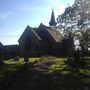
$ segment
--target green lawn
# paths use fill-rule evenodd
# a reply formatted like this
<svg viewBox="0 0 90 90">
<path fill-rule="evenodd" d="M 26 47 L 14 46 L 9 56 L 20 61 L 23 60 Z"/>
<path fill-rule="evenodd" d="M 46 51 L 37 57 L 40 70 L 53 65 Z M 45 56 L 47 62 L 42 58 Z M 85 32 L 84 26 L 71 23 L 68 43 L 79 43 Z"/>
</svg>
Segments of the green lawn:
<svg viewBox="0 0 90 90">
<path fill-rule="evenodd" d="M 85 58 L 86 64 L 83 65 L 85 66 L 79 67 L 79 68 L 78 72 L 76 69 L 72 69 L 72 66 L 69 65 L 64 62 L 65 61 L 67 61 L 65 59 L 60 61 L 61 60 L 58 60 L 53 64 L 49 67 L 49 74 L 50 74 L 52 79 L 54 83 L 54 86 L 53 84 L 51 85 L 53 89 L 54 87 L 55 89 L 56 90 L 60 90 L 61 88 L 67 90 L 71 89 L 72 90 L 90 90 L 90 58 L 88 57 Z"/>
<path fill-rule="evenodd" d="M 21 57 L 19 61 L 14 61 L 13 59 L 5 61 L 4 62 L 3 66 L 0 67 L 0 90 L 38 90 L 36 89 L 43 90 L 90 90 L 90 57 L 85 57 L 85 64 L 81 65 L 81 67 L 79 67 L 78 71 L 67 63 L 66 64 L 67 58 L 61 58 L 51 57 L 51 56 L 49 57 L 31 58 L 29 58 L 29 62 L 24 62 L 24 59 L 22 58 Z M 47 71 L 43 72 L 44 71 L 39 71 L 38 68 L 40 69 L 44 69 Z M 47 68 L 45 67 L 50 66 Z M 52 62 L 54 63 L 49 63 Z"/>
<path fill-rule="evenodd" d="M 5 77 L 6 77 L 14 73 L 25 64 L 26 64 L 26 61 L 25 63 L 23 58 L 20 58 L 19 61 L 15 61 L 12 59 L 4 61 L 4 63 L 0 68 L 0 81 Z M 28 63 L 32 63 L 36 61 L 39 61 L 39 58 L 29 58 L 29 62 Z"/>
<path fill-rule="evenodd" d="M 22 58 L 19 59 L 19 61 L 15 61 L 12 59 L 4 61 L 4 63 L 0 68 L 0 81 L 3 81 L 1 80 L 8 76 L 12 75 L 14 73 L 20 68 L 24 66 L 24 65 L 28 63 L 32 64 L 30 63 L 35 63 L 47 60 L 47 57 L 40 57 L 42 58 L 36 57 L 38 58 L 29 58 L 29 62 L 24 62 L 24 59 Z"/>
</svg>

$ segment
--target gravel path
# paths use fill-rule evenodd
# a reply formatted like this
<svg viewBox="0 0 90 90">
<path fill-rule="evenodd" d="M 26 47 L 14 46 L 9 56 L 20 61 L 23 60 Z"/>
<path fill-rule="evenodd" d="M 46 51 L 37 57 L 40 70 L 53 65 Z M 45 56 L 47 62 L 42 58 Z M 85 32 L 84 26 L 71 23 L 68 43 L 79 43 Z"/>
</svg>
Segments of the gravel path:
<svg viewBox="0 0 90 90">
<path fill-rule="evenodd" d="M 47 72 L 50 65 L 51 66 L 55 61 L 55 59 L 51 58 L 53 59 L 50 59 L 46 61 L 39 62 L 35 64 L 34 63 L 34 68 L 32 69 L 43 72 Z"/>
</svg>

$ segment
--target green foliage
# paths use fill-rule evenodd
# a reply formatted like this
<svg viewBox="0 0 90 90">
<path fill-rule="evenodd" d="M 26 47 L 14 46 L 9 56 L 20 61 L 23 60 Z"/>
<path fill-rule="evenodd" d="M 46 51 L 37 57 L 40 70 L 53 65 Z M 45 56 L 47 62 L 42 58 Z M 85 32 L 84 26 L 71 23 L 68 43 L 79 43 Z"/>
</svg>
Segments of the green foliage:
<svg viewBox="0 0 90 90">
<path fill-rule="evenodd" d="M 64 30 L 68 33 L 63 36 L 67 36 L 66 35 L 73 32 L 77 30 L 86 30 L 90 24 L 89 21 L 90 23 L 90 0 L 75 0 L 75 3 L 73 5 L 66 8 L 63 14 L 59 15 L 57 19 L 58 26 L 59 30 L 63 30 L 64 31 Z M 62 32 L 64 33 L 66 32 Z"/>
<path fill-rule="evenodd" d="M 57 19 L 58 27 L 58 29 L 62 31 L 63 33 L 64 38 L 68 38 L 73 37 L 74 39 L 75 35 L 77 38 L 80 42 L 81 49 L 84 50 L 88 49 L 88 48 L 90 44 L 90 0 L 75 0 L 74 4 L 73 5 L 66 8 L 63 14 L 59 15 Z M 74 34 L 76 33 L 74 32 L 79 32 L 79 34 L 77 33 L 77 35 Z"/>
</svg>

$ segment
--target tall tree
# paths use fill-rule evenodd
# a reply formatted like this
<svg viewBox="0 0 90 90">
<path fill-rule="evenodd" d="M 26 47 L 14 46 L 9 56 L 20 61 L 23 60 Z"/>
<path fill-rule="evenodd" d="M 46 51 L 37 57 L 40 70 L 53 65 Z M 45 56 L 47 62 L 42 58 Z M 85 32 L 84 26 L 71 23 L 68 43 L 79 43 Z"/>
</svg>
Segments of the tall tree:
<svg viewBox="0 0 90 90">
<path fill-rule="evenodd" d="M 58 29 L 63 32 L 63 36 L 66 37 L 71 37 L 69 36 L 74 35 L 74 32 L 79 30 L 80 33 L 81 31 L 82 37 L 81 39 L 79 36 L 80 42 L 81 40 L 82 45 L 87 45 L 85 44 L 90 43 L 90 36 L 89 38 L 90 34 L 89 36 L 90 28 L 89 30 L 90 26 L 90 0 L 75 0 L 74 4 L 73 5 L 66 8 L 63 14 L 59 15 L 57 19 L 57 21 Z"/>
<path fill-rule="evenodd" d="M 87 29 L 90 23 L 90 0 L 75 0 L 75 1 L 73 5 L 66 8 L 64 13 L 58 16 L 57 21 L 58 25 L 58 29 L 63 31 L 65 32 L 63 33 L 68 32 L 68 33 L 76 30 L 83 30 Z"/>
<path fill-rule="evenodd" d="M 79 29 L 82 35 L 82 39 L 79 38 L 82 46 L 85 48 L 87 48 L 89 43 L 90 43 L 90 0 L 75 0 L 75 2 L 73 6 L 77 7 L 79 9 L 76 11 L 79 17 L 78 19 L 77 26 Z"/>
</svg>

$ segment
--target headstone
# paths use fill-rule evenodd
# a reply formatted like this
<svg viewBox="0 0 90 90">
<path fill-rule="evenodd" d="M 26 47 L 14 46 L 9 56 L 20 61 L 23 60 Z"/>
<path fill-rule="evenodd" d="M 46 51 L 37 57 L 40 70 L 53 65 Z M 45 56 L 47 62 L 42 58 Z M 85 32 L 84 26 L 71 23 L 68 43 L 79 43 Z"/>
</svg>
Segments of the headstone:
<svg viewBox="0 0 90 90">
<path fill-rule="evenodd" d="M 24 57 L 24 61 L 27 62 L 29 61 L 29 58 L 28 57 Z"/>
<path fill-rule="evenodd" d="M 19 56 L 15 56 L 14 60 L 17 61 L 19 61 Z"/>
</svg>

